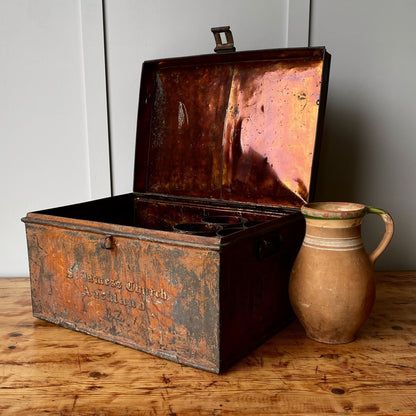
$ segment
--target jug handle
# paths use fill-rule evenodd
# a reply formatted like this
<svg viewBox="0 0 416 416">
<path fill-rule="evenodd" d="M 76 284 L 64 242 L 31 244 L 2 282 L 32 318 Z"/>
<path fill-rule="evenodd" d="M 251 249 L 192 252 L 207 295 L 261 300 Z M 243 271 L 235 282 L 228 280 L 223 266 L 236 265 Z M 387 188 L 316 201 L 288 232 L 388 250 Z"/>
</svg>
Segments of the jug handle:
<svg viewBox="0 0 416 416">
<path fill-rule="evenodd" d="M 392 217 L 385 211 L 381 209 L 373 207 L 367 207 L 366 213 L 379 215 L 383 220 L 385 224 L 385 232 L 378 246 L 369 256 L 370 263 L 374 266 L 374 263 L 386 248 L 390 242 L 392 238 L 394 231 L 394 223 Z"/>
</svg>

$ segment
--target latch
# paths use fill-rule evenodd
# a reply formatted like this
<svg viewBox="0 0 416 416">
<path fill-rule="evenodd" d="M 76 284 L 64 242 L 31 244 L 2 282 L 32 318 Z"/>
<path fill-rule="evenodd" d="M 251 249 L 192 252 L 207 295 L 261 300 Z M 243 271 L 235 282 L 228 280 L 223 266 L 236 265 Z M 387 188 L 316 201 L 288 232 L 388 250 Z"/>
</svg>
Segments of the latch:
<svg viewBox="0 0 416 416">
<path fill-rule="evenodd" d="M 103 249 L 105 249 L 109 250 L 114 248 L 114 241 L 113 236 L 109 235 L 106 235 L 105 237 L 100 240 L 100 244 Z"/>
<path fill-rule="evenodd" d="M 229 26 L 219 27 L 211 28 L 212 33 L 213 32 L 216 43 L 216 48 L 213 50 L 217 53 L 224 53 L 235 52 L 236 48 L 234 47 L 234 43 L 232 34 Z M 226 42 L 223 41 L 221 34 L 225 35 Z"/>
</svg>

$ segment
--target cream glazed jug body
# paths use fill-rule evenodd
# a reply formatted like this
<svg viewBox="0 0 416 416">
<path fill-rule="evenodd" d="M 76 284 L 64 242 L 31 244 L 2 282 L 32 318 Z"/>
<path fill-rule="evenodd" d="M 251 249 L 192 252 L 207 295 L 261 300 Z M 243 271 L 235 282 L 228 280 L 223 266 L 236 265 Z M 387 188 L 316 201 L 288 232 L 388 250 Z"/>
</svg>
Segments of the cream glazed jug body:
<svg viewBox="0 0 416 416">
<path fill-rule="evenodd" d="M 292 306 L 308 337 L 320 342 L 332 344 L 341 344 L 353 341 L 358 330 L 370 315 L 375 299 L 375 290 L 374 263 L 387 246 L 392 238 L 394 226 L 391 216 L 383 210 L 355 203 L 339 202 L 318 202 L 304 205 L 301 210 L 306 222 L 305 237 L 292 269 L 289 285 L 289 294 Z M 361 223 L 364 216 L 371 213 L 380 215 L 385 224 L 385 234 L 377 247 L 370 255 L 365 251 L 361 237 Z"/>
</svg>

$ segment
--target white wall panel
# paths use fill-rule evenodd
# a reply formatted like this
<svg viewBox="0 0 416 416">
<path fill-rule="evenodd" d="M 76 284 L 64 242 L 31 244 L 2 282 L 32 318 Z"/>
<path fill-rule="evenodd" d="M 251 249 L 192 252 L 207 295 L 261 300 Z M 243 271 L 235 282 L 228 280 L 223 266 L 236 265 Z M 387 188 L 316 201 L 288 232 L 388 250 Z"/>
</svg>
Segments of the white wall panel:
<svg viewBox="0 0 416 416">
<path fill-rule="evenodd" d="M 1 143 L 0 160 L 0 177 L 2 194 L 0 213 L 0 226 L 3 236 L 0 240 L 0 276 L 28 276 L 28 267 L 24 225 L 19 220 L 29 211 L 90 199 L 88 149 L 86 123 L 85 96 L 81 40 L 80 5 L 78 1 L 49 0 L 1 0 L 0 5 L 0 136 Z"/>
<path fill-rule="evenodd" d="M 412 0 L 401 0 L 393 2 L 388 0 L 347 1 L 335 0 L 313 0 L 311 11 L 311 45 L 326 45 L 332 57 L 324 142 L 318 184 L 318 198 L 325 200 L 349 200 L 377 206 L 389 210 L 395 220 L 396 231 L 391 244 L 375 265 L 380 269 L 415 269 L 416 223 L 413 218 L 416 208 L 415 184 L 416 180 L 415 160 L 416 156 L 416 79 L 416 28 L 414 21 L 416 14 L 416 2 Z M 376 218 L 369 218 L 364 221 L 363 233 L 368 250 L 373 249 L 380 239 L 383 229 L 382 222 Z"/>
<path fill-rule="evenodd" d="M 108 121 L 107 114 L 108 107 L 107 98 L 107 89 L 103 13 L 102 0 L 81 1 L 80 6 L 81 34 L 83 85 L 85 96 L 85 110 L 87 153 L 89 172 L 89 187 L 91 200 L 111 195 L 111 183 L 109 141 Z"/>
<path fill-rule="evenodd" d="M 309 26 L 310 14 L 310 4 L 311 0 L 289 0 L 288 7 L 287 41 L 287 47 L 301 47 L 308 46 L 309 42 L 309 32 L 310 24 Z"/>
</svg>

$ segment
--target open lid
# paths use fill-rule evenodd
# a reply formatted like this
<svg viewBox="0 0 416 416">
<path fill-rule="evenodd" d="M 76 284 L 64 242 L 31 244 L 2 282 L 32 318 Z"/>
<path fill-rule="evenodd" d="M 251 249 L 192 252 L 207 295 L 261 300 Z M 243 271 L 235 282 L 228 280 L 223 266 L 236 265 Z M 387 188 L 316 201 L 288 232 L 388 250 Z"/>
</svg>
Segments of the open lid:
<svg viewBox="0 0 416 416">
<path fill-rule="evenodd" d="M 327 90 L 330 56 L 324 48 L 297 48 L 205 55 L 143 62 L 139 105 L 134 182 L 134 192 L 184 197 L 204 198 L 278 206 L 299 206 L 312 199 Z"/>
</svg>

